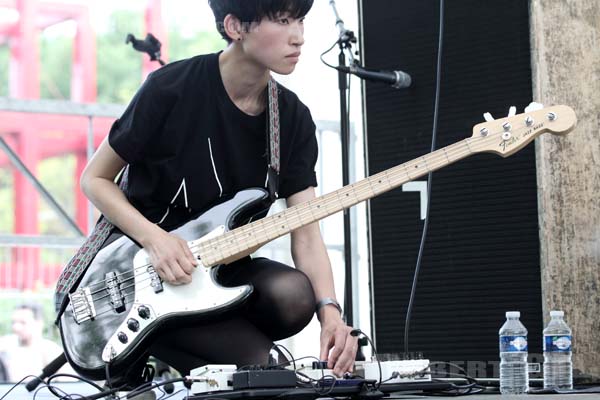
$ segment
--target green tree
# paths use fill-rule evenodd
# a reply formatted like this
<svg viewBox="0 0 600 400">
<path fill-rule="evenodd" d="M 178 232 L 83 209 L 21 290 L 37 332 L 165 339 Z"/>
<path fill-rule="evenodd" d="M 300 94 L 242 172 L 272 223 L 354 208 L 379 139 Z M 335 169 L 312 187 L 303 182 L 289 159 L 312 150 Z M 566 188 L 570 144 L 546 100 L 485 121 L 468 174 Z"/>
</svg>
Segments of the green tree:
<svg viewBox="0 0 600 400">
<path fill-rule="evenodd" d="M 70 98 L 70 66 L 72 58 L 73 48 L 73 38 L 59 37 L 48 38 L 43 36 L 40 45 L 40 61 L 41 65 L 40 72 L 40 98 L 67 100 Z"/>
<path fill-rule="evenodd" d="M 142 12 L 124 11 L 117 11 L 111 15 L 110 23 L 106 32 L 96 36 L 97 54 L 97 103 L 128 103 L 140 84 L 140 79 L 142 68 L 142 61 L 139 53 L 133 50 L 131 46 L 124 43 L 128 33 L 136 34 L 142 30 L 143 16 Z"/>
</svg>

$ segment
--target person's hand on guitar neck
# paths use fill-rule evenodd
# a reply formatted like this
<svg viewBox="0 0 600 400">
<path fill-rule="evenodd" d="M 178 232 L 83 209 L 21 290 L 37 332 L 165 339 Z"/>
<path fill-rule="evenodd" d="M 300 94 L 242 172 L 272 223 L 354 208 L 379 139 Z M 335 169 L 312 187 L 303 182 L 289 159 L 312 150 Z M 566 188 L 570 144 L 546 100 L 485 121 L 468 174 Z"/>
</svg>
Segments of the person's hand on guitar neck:
<svg viewBox="0 0 600 400">
<path fill-rule="evenodd" d="M 153 229 L 145 236 L 140 243 L 147 252 L 151 262 L 159 276 L 166 282 L 175 285 L 190 283 L 192 279 L 192 274 L 198 263 L 188 246 L 187 242 L 183 239 L 173 234 L 167 232 L 155 224 Z"/>
</svg>

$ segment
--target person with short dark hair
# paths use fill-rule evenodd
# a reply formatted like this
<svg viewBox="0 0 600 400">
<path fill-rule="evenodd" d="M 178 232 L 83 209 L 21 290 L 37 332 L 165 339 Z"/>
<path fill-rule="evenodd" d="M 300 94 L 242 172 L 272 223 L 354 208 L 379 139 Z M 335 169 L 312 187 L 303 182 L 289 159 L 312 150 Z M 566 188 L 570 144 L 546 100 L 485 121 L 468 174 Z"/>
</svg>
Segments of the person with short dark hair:
<svg viewBox="0 0 600 400">
<path fill-rule="evenodd" d="M 0 338 L 0 358 L 4 364 L 7 381 L 16 382 L 29 375 L 38 375 L 47 364 L 61 354 L 62 348 L 56 343 L 43 337 L 44 323 L 42 307 L 35 303 L 23 303 L 16 306 L 12 313 L 12 334 Z"/>
<path fill-rule="evenodd" d="M 81 176 L 81 187 L 89 199 L 112 223 L 146 250 L 159 276 L 168 284 L 183 285 L 190 282 L 197 262 L 184 240 L 169 232 L 197 213 L 244 189 L 269 186 L 267 87 L 273 72 L 286 75 L 294 71 L 304 43 L 304 19 L 314 0 L 209 0 L 219 31 L 228 44 L 220 53 L 198 56 L 166 65 L 149 76 L 90 161 Z M 266 364 L 273 341 L 292 336 L 304 328 L 316 311 L 321 324 L 320 355 L 339 376 L 352 370 L 358 343 L 343 320 L 336 300 L 330 263 L 317 222 L 295 230 L 291 237 L 291 250 L 296 269 L 265 258 L 244 258 L 219 268 L 219 279 L 226 287 L 252 283 L 254 292 L 242 307 L 220 319 L 172 329 L 162 333 L 149 351 L 186 375 L 190 369 L 206 364 Z M 316 129 L 309 110 L 292 91 L 278 84 L 280 140 L 280 165 L 277 194 L 291 206 L 315 199 L 317 147 Z M 123 193 L 114 181 L 119 172 L 128 165 L 127 193 Z"/>
</svg>

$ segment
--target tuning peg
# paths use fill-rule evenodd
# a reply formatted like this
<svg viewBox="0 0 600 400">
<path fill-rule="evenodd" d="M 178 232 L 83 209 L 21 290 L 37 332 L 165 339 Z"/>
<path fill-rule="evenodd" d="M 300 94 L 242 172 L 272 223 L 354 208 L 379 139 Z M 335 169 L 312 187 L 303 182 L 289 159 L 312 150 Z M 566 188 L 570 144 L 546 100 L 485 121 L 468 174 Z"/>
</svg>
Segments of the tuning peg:
<svg viewBox="0 0 600 400">
<path fill-rule="evenodd" d="M 544 108 L 544 105 L 540 103 L 534 102 L 532 102 L 523 110 L 528 113 L 529 112 L 536 111 Z"/>
<path fill-rule="evenodd" d="M 495 120 L 491 114 L 492 113 L 487 112 L 483 114 L 483 116 L 486 122 L 490 122 Z"/>
<path fill-rule="evenodd" d="M 516 115 L 516 108 L 515 106 L 511 106 L 509 109 L 508 115 L 506 116 L 511 117 L 512 117 Z"/>
</svg>

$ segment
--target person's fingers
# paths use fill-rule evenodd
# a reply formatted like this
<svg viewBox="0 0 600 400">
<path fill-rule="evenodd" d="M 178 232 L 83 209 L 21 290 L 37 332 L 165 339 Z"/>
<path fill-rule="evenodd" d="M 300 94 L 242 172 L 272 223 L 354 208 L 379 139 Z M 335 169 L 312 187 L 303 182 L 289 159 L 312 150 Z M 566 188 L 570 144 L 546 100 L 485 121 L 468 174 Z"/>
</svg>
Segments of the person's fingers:
<svg viewBox="0 0 600 400">
<path fill-rule="evenodd" d="M 195 269 L 198 265 L 198 260 L 189 247 L 187 242 L 181 238 L 180 243 L 185 259 L 180 261 L 180 263 L 186 272 L 186 273 L 191 274 Z"/>
<path fill-rule="evenodd" d="M 181 264 L 181 263 L 177 261 L 171 264 L 170 265 L 171 269 L 171 273 L 174 275 L 175 281 L 171 283 L 178 284 L 185 284 L 191 282 L 191 274 L 187 272 Z M 189 264 L 188 263 L 188 268 L 190 268 Z"/>
<path fill-rule="evenodd" d="M 163 265 L 162 263 L 158 263 L 155 265 L 155 269 L 161 279 L 166 282 L 171 283 L 176 281 L 175 277 L 171 271 L 170 267 L 167 265 Z"/>
<path fill-rule="evenodd" d="M 333 369 L 335 365 L 345 346 L 345 343 L 348 335 L 346 334 L 345 330 L 341 329 L 337 329 L 335 333 L 335 340 L 333 349 L 330 354 L 328 360 L 328 368 Z"/>
<path fill-rule="evenodd" d="M 353 370 L 353 366 L 355 359 L 358 346 L 357 343 L 357 338 L 352 337 L 348 337 L 345 343 L 345 346 L 334 367 L 333 371 L 335 375 L 340 376 L 347 372 L 351 372 Z"/>
<path fill-rule="evenodd" d="M 320 361 L 324 361 L 328 360 L 329 353 L 332 343 L 333 336 L 330 331 L 326 331 L 321 334 L 320 349 Z"/>
</svg>

